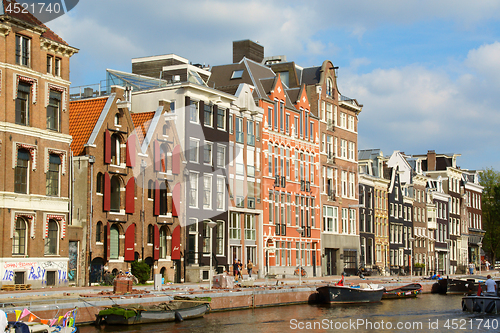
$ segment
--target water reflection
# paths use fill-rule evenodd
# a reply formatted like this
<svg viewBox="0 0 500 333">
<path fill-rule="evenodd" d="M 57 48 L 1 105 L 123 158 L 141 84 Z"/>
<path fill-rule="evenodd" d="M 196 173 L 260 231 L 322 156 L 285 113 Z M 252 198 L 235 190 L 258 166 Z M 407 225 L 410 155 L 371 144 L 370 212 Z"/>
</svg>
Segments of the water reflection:
<svg viewBox="0 0 500 333">
<path fill-rule="evenodd" d="M 97 328 L 92 326 L 80 327 L 80 333 L 113 332 L 192 332 L 197 333 L 222 332 L 241 333 L 303 331 L 325 332 L 334 330 L 356 332 L 406 332 L 410 331 L 423 332 L 478 332 L 499 331 L 500 325 L 500 315 L 493 315 L 470 314 L 461 310 L 461 296 L 455 295 L 438 295 L 426 294 L 414 299 L 388 300 L 381 303 L 361 305 L 328 306 L 318 305 L 297 305 L 281 307 L 263 308 L 206 314 L 204 318 L 177 323 L 169 323 L 132 326 L 113 326 Z"/>
</svg>

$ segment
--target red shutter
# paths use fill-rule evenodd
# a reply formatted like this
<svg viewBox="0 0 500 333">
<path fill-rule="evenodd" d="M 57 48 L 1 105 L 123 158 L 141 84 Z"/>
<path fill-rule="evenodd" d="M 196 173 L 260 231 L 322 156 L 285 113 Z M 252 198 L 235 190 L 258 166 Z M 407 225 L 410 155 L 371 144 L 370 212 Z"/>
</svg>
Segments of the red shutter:
<svg viewBox="0 0 500 333">
<path fill-rule="evenodd" d="M 157 172 L 161 171 L 161 164 L 160 147 L 159 143 L 156 139 L 154 142 L 154 171 L 158 171 Z"/>
<path fill-rule="evenodd" d="M 180 208 L 181 188 L 180 183 L 177 183 L 174 187 L 173 191 L 172 192 L 172 216 L 174 217 L 178 217 L 179 215 Z"/>
<path fill-rule="evenodd" d="M 106 129 L 104 133 L 104 163 L 109 164 L 111 163 L 111 137 L 110 132 Z"/>
<path fill-rule="evenodd" d="M 173 151 L 172 158 L 172 173 L 175 174 L 180 174 L 180 156 L 181 156 L 180 152 L 181 150 L 180 145 L 176 145 Z"/>
<path fill-rule="evenodd" d="M 153 258 L 154 260 L 158 260 L 159 259 L 160 247 L 160 237 L 158 225 L 154 225 L 154 241 Z"/>
<path fill-rule="evenodd" d="M 181 256 L 180 255 L 180 226 L 176 226 L 172 234 L 172 244 L 171 259 L 174 260 L 180 260 Z"/>
<path fill-rule="evenodd" d="M 126 164 L 129 167 L 134 167 L 135 165 L 135 161 L 136 151 L 135 147 L 136 141 L 136 136 L 134 135 L 130 135 L 127 141 L 126 146 L 127 144 L 126 151 L 127 151 Z"/>
<path fill-rule="evenodd" d="M 108 221 L 106 229 L 106 261 L 109 261 L 110 255 L 110 231 L 111 225 Z"/>
<path fill-rule="evenodd" d="M 131 224 L 127 229 L 125 233 L 125 243 L 124 260 L 127 261 L 134 261 L 135 257 L 135 224 Z"/>
<path fill-rule="evenodd" d="M 128 214 L 134 214 L 135 210 L 135 201 L 134 197 L 135 187 L 135 178 L 130 178 L 126 186 L 126 195 L 125 208 L 125 212 Z"/>
<path fill-rule="evenodd" d="M 110 211 L 110 197 L 111 193 L 110 178 L 109 174 L 107 173 L 108 172 L 104 173 L 104 185 L 103 204 L 103 211 Z"/>
<path fill-rule="evenodd" d="M 160 199 L 161 201 L 160 194 L 160 189 L 159 182 L 157 181 L 155 181 L 154 196 L 154 215 L 157 216 L 160 214 Z"/>
</svg>

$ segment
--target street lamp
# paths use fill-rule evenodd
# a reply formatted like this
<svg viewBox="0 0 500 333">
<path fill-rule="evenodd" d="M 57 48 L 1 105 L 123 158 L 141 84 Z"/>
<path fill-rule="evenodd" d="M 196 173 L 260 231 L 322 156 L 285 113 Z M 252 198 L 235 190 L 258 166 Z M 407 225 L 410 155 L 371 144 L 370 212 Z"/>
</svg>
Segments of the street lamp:
<svg viewBox="0 0 500 333">
<path fill-rule="evenodd" d="M 299 276 L 299 287 L 301 284 L 301 277 L 302 273 L 301 262 L 301 253 L 302 247 L 301 249 L 301 244 L 300 240 L 301 240 L 302 233 L 304 230 L 304 228 L 303 227 L 299 227 L 296 229 L 299 234 L 299 270 L 298 274 Z"/>
<path fill-rule="evenodd" d="M 479 275 L 481 275 L 481 265 L 482 263 L 481 256 L 482 242 L 480 242 L 478 243 L 479 249 Z"/>
<path fill-rule="evenodd" d="M 412 282 L 413 272 L 413 263 L 412 265 L 413 257 L 413 243 L 415 239 L 411 235 L 408 239 L 410 242 L 410 258 L 409 262 L 410 266 L 410 279 Z"/>
<path fill-rule="evenodd" d="M 448 253 L 447 254 L 448 259 L 447 262 L 448 260 L 447 274 L 450 274 L 450 247 L 451 239 L 446 239 Z"/>
<path fill-rule="evenodd" d="M 213 241 L 212 243 L 213 227 L 214 227 L 218 224 L 217 223 L 213 221 L 210 221 L 206 223 L 209 229 L 210 227 L 210 260 L 209 279 L 209 290 L 213 289 L 212 288 L 212 279 L 213 281 L 212 272 L 212 255 Z"/>
</svg>

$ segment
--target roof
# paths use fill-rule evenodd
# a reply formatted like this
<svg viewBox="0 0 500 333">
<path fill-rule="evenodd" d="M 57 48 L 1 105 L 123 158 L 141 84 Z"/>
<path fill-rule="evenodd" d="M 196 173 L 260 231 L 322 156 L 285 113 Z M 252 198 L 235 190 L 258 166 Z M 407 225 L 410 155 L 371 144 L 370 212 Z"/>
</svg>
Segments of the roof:
<svg viewBox="0 0 500 333">
<path fill-rule="evenodd" d="M 71 101 L 69 104 L 69 130 L 70 134 L 73 138 L 71 145 L 71 148 L 75 156 L 83 155 L 84 146 L 88 141 L 107 101 L 108 101 L 108 97 L 100 97 L 102 98 L 87 99 L 75 101 Z"/>
<path fill-rule="evenodd" d="M 320 78 L 321 68 L 320 66 L 316 67 L 312 67 L 304 68 L 302 72 L 302 78 L 301 83 L 307 85 L 316 84 L 320 82 Z"/>
<path fill-rule="evenodd" d="M 151 123 L 151 121 L 155 114 L 155 112 L 145 112 L 141 113 L 132 113 L 131 116 L 134 126 L 136 130 L 137 137 L 141 145 L 142 145 L 143 142 L 147 132 Z"/>
<path fill-rule="evenodd" d="M 13 11 L 7 11 L 7 6 L 12 3 L 16 3 L 14 0 L 8 1 L 10 0 L 2 0 L 2 5 L 0 9 L 0 16 L 4 15 L 10 17 L 23 21 L 31 25 L 42 28 L 44 31 L 40 36 L 67 46 L 68 46 L 67 42 L 66 42 L 59 36 L 39 20 L 32 14 L 28 12 L 20 11 L 18 14 Z"/>
</svg>

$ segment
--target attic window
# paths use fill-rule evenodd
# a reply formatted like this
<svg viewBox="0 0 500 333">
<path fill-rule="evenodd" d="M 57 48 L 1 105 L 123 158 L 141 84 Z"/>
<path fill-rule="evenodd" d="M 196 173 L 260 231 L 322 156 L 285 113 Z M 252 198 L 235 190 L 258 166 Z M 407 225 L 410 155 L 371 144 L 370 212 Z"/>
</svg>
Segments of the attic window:
<svg viewBox="0 0 500 333">
<path fill-rule="evenodd" d="M 234 70 L 232 74 L 231 79 L 238 79 L 242 78 L 242 77 L 244 70 Z"/>
</svg>

